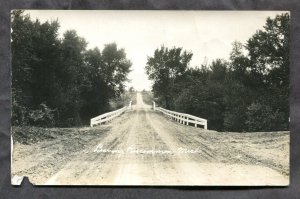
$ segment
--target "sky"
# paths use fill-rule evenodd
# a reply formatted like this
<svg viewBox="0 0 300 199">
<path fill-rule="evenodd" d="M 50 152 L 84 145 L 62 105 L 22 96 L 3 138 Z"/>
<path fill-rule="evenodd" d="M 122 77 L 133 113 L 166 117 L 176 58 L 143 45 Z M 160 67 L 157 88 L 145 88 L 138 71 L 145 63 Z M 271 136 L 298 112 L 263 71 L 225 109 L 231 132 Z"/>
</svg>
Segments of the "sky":
<svg viewBox="0 0 300 199">
<path fill-rule="evenodd" d="M 280 14 L 285 11 L 145 11 L 87 10 L 83 11 L 67 10 L 26 10 L 33 20 L 37 18 L 43 22 L 47 20 L 49 21 L 58 19 L 60 26 L 59 34 L 62 38 L 64 31 L 73 29 L 77 31 L 78 35 L 86 39 L 88 43 L 88 49 L 96 47 L 102 50 L 105 44 L 115 42 L 119 48 L 124 48 L 128 59 L 132 62 L 132 71 L 129 75 L 130 82 L 126 83 L 127 87 L 133 86 L 137 90 L 151 90 L 152 83 L 148 78 L 144 70 L 147 60 L 147 56 L 153 56 L 155 49 L 159 48 L 163 45 L 167 47 L 182 47 L 183 49 L 193 53 L 193 57 L 190 63 L 190 67 L 199 66 L 205 62 L 209 63 L 216 58 L 227 59 L 232 48 L 232 42 L 237 41 L 244 43 L 259 29 L 263 28 L 267 17 L 273 18 L 276 14 Z"/>
</svg>

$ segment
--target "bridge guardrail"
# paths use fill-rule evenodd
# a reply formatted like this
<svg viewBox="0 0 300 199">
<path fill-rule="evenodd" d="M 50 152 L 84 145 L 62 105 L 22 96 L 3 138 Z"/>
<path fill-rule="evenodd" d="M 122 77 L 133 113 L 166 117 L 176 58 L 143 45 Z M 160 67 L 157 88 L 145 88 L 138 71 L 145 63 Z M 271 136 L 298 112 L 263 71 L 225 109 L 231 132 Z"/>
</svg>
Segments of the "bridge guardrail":
<svg viewBox="0 0 300 199">
<path fill-rule="evenodd" d="M 124 106 L 123 108 L 113 111 L 100 115 L 91 119 L 90 122 L 90 126 L 92 127 L 96 125 L 98 125 L 102 123 L 110 121 L 116 117 L 120 115 L 128 109 L 131 109 L 132 105 L 132 101 L 130 101 L 129 106 Z"/>
<path fill-rule="evenodd" d="M 196 127 L 199 125 L 205 126 L 204 127 L 204 129 L 207 129 L 207 120 L 202 118 L 201 118 L 191 115 L 168 110 L 160 107 L 155 107 L 154 111 L 155 110 L 162 112 L 165 115 L 171 119 L 172 119 L 180 123 L 185 125 L 194 124 L 195 128 Z"/>
</svg>

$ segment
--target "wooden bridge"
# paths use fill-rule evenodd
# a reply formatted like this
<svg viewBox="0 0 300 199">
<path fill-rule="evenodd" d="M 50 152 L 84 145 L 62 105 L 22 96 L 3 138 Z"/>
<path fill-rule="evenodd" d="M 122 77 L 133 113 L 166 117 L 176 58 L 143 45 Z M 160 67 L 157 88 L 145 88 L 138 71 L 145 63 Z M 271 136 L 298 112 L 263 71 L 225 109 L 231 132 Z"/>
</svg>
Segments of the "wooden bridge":
<svg viewBox="0 0 300 199">
<path fill-rule="evenodd" d="M 170 119 L 185 125 L 188 125 L 193 124 L 196 128 L 200 126 L 207 130 L 207 120 L 202 118 L 197 117 L 192 115 L 168 110 L 161 107 L 157 107 L 155 102 L 153 100 L 153 104 L 152 107 L 154 111 L 157 111 L 162 113 L 167 117 Z M 107 122 L 111 121 L 112 120 L 123 113 L 127 110 L 131 110 L 132 108 L 132 101 L 130 101 L 128 106 L 124 106 L 123 108 L 110 112 L 100 115 L 91 119 L 90 124 L 91 127 Z"/>
</svg>

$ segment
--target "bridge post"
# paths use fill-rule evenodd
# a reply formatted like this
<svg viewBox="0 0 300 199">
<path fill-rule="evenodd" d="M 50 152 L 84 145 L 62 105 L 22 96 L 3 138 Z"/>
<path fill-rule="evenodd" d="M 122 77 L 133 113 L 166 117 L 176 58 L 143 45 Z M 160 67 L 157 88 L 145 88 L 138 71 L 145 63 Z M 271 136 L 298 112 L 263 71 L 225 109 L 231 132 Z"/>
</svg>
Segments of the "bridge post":
<svg viewBox="0 0 300 199">
<path fill-rule="evenodd" d="M 132 109 L 132 101 L 130 101 L 129 104 L 129 109 L 133 110 Z"/>
<path fill-rule="evenodd" d="M 156 109 L 156 105 L 154 101 L 153 102 L 153 108 L 154 112 Z"/>
</svg>

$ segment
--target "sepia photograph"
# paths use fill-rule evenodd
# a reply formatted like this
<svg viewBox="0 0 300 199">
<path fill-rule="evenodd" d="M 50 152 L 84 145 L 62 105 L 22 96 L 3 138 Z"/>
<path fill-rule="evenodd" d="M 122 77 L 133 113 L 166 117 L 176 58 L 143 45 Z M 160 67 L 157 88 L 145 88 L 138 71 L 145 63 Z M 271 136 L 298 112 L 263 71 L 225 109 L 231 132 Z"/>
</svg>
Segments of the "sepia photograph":
<svg viewBox="0 0 300 199">
<path fill-rule="evenodd" d="M 221 11 L 121 10 L 11 10 L 11 42 L 12 108 L 11 123 L 12 143 L 11 185 L 21 185 L 25 176 L 33 185 L 81 185 L 152 186 L 288 186 L 290 181 L 290 113 L 289 104 L 290 82 L 290 11 Z"/>
</svg>

